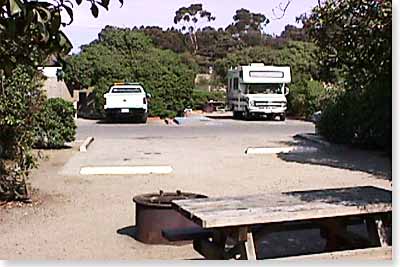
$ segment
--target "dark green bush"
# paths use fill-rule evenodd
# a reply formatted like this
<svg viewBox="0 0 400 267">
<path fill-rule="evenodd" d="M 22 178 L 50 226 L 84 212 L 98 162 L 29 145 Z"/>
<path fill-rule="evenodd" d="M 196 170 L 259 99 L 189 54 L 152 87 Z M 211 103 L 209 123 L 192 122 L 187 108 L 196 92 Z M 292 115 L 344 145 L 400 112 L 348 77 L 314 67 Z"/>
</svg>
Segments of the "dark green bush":
<svg viewBox="0 0 400 267">
<path fill-rule="evenodd" d="M 290 94 L 287 96 L 288 100 L 288 113 L 308 118 L 315 112 L 322 109 L 323 99 L 326 93 L 326 91 L 321 82 L 313 80 L 303 82 L 299 82 L 289 85 L 290 89 Z"/>
<path fill-rule="evenodd" d="M 36 115 L 35 122 L 35 146 L 42 148 L 58 148 L 63 147 L 66 142 L 70 142 L 75 140 L 76 126 L 74 119 L 75 111 L 72 103 L 69 102 L 60 98 L 53 98 L 46 101 L 41 112 Z"/>
<path fill-rule="evenodd" d="M 34 121 L 35 115 L 40 111 L 44 98 L 40 89 L 40 80 L 37 75 L 37 72 L 32 68 L 19 66 L 12 71 L 12 75 L 4 79 L 0 86 L 0 185 L 0 200 L 23 200 L 29 198 L 26 182 L 30 169 L 36 166 L 36 160 L 31 148 L 34 142 Z"/>
<path fill-rule="evenodd" d="M 347 90 L 343 92 L 335 98 L 331 98 L 322 114 L 321 119 L 317 125 L 318 131 L 329 140 L 338 143 L 348 143 L 363 147 L 383 149 L 389 152 L 391 151 L 391 123 L 392 119 L 391 114 L 391 80 L 379 82 L 374 80 L 364 91 Z"/>
<path fill-rule="evenodd" d="M 349 143 L 368 148 L 379 148 L 391 152 L 391 138 L 392 127 L 391 119 L 392 101 L 391 97 L 392 83 L 392 1 L 364 1 L 352 0 L 340 1 L 328 0 L 313 9 L 309 18 L 305 19 L 304 23 L 309 33 L 320 49 L 320 60 L 329 80 L 336 76 L 333 72 L 340 70 L 346 91 L 341 93 L 337 98 L 332 98 L 322 113 L 321 121 L 318 125 L 319 132 L 330 140 L 340 143 Z"/>
<path fill-rule="evenodd" d="M 202 109 L 205 104 L 209 101 L 211 100 L 218 101 L 225 101 L 226 97 L 226 93 L 219 91 L 215 91 L 207 92 L 209 91 L 199 90 L 198 89 L 193 91 L 192 99 L 192 103 L 191 105 L 192 109 L 198 110 Z"/>
</svg>

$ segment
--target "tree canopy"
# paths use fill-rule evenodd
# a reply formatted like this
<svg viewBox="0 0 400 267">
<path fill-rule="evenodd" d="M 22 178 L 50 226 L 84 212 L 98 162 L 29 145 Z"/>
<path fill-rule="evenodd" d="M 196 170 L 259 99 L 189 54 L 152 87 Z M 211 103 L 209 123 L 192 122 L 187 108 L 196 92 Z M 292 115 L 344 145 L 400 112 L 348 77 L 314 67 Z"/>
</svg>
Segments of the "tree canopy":
<svg viewBox="0 0 400 267">
<path fill-rule="evenodd" d="M 72 46 L 66 35 L 61 31 L 61 27 L 73 23 L 73 5 L 71 1 L 65 0 L 46 1 L 12 0 L 0 0 L 0 67 L 8 76 L 14 68 L 19 64 L 34 66 L 41 64 L 46 57 L 52 54 L 66 54 L 71 50 Z M 91 12 L 94 17 L 98 16 L 99 10 L 98 6 L 108 9 L 110 0 L 85 0 L 91 3 Z M 61 10 L 65 10 L 69 17 L 67 21 L 63 21 L 61 15 Z M 77 5 L 82 4 L 83 0 L 74 0 Z M 124 0 L 118 0 L 122 5 Z"/>
<path fill-rule="evenodd" d="M 208 22 L 215 20 L 215 17 L 208 11 L 203 9 L 202 4 L 193 4 L 188 7 L 182 7 L 177 10 L 175 14 L 174 21 L 175 25 L 179 23 L 183 24 L 181 29 L 185 32 L 186 30 L 189 34 L 191 43 L 195 54 L 198 50 L 197 34 L 198 28 L 198 24 L 199 20 L 205 20 Z"/>
</svg>

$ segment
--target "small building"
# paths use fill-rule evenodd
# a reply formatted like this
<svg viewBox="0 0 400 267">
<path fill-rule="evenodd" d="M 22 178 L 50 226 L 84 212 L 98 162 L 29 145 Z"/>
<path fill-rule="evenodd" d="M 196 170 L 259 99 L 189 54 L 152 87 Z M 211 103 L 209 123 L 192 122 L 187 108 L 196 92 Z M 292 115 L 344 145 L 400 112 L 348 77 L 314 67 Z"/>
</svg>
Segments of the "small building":
<svg viewBox="0 0 400 267">
<path fill-rule="evenodd" d="M 74 96 L 73 92 L 70 91 L 63 80 L 61 80 L 58 76 L 61 71 L 62 73 L 62 67 L 52 66 L 48 67 L 39 67 L 38 70 L 42 72 L 43 76 L 46 78 L 43 84 L 43 88 L 46 93 L 48 99 L 49 98 L 61 98 L 65 100 L 70 102 L 74 102 Z"/>
</svg>

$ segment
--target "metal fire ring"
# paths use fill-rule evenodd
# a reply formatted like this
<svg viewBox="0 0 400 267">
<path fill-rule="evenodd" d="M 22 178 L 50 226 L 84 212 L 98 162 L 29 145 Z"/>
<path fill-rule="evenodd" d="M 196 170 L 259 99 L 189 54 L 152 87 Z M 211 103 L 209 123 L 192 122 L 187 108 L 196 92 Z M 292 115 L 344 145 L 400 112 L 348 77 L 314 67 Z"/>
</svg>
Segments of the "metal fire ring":
<svg viewBox="0 0 400 267">
<path fill-rule="evenodd" d="M 171 208 L 172 204 L 171 205 L 172 200 L 181 200 L 188 199 L 203 198 L 207 198 L 207 196 L 199 194 L 192 193 L 186 192 L 180 192 L 182 191 L 178 190 L 175 192 L 165 192 L 161 190 L 158 194 L 156 193 L 145 194 L 136 196 L 133 199 L 134 202 L 138 204 L 160 208 Z"/>
</svg>

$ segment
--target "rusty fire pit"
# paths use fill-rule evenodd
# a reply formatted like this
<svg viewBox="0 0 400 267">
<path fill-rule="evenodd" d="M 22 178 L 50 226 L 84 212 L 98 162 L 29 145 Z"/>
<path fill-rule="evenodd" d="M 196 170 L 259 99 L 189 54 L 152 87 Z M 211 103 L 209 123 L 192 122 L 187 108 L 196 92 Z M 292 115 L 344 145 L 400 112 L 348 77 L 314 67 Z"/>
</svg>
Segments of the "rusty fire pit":
<svg viewBox="0 0 400 267">
<path fill-rule="evenodd" d="M 136 205 L 136 239 L 147 244 L 179 244 L 183 242 L 171 242 L 164 238 L 161 231 L 164 229 L 175 229 L 189 227 L 199 227 L 199 226 L 187 219 L 172 208 L 172 200 L 200 198 L 205 198 L 208 196 L 185 192 L 178 191 L 176 192 L 165 192 L 161 191 L 158 193 L 145 194 L 136 196 L 133 199 Z"/>
</svg>

